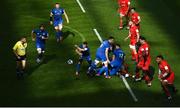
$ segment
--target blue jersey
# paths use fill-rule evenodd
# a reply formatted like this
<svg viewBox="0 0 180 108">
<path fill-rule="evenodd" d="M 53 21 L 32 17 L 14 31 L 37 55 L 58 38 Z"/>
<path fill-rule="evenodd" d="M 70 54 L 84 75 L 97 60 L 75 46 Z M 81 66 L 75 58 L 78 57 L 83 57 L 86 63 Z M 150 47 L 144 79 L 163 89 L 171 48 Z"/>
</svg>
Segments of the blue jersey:
<svg viewBox="0 0 180 108">
<path fill-rule="evenodd" d="M 53 8 L 51 12 L 53 15 L 54 21 L 58 21 L 62 22 L 63 20 L 62 16 L 64 13 L 64 9 L 60 8 L 54 8 L 54 10 Z"/>
<path fill-rule="evenodd" d="M 107 48 L 109 49 L 111 46 L 108 40 L 107 40 L 103 41 L 103 42 L 98 49 L 98 51 L 104 53 L 104 55 Z"/>
<path fill-rule="evenodd" d="M 80 52 L 82 53 L 82 57 L 85 57 L 90 56 L 90 49 L 88 47 L 84 48 L 83 45 L 78 46 L 82 49 L 85 49 L 85 51 Z"/>
<path fill-rule="evenodd" d="M 111 46 L 108 40 L 107 40 L 103 41 L 103 42 L 99 48 L 97 50 L 96 55 L 96 59 L 100 61 L 104 61 L 103 62 L 107 60 L 105 52 L 108 47 L 109 50 Z"/>
<path fill-rule="evenodd" d="M 36 44 L 45 44 L 45 39 L 42 39 L 42 37 L 43 37 L 47 38 L 48 36 L 48 32 L 44 30 L 37 29 L 32 31 L 34 32 L 32 33 L 36 34 Z"/>
<path fill-rule="evenodd" d="M 114 60 L 120 63 L 122 63 L 124 61 L 125 53 L 120 49 L 115 49 L 113 52 L 114 56 L 115 54 L 115 59 Z"/>
</svg>

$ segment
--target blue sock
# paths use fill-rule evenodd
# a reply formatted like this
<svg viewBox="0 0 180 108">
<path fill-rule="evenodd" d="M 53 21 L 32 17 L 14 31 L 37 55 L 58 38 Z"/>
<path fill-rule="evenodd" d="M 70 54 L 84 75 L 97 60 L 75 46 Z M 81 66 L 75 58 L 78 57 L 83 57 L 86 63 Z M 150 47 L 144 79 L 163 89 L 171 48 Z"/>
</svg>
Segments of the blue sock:
<svg viewBox="0 0 180 108">
<path fill-rule="evenodd" d="M 109 77 L 108 67 L 104 67 L 106 68 L 104 69 L 107 77 L 108 75 Z"/>
<path fill-rule="evenodd" d="M 61 31 L 56 31 L 56 38 L 59 39 L 61 37 L 62 33 Z"/>
<path fill-rule="evenodd" d="M 76 72 L 79 72 L 80 70 L 80 66 L 82 65 L 78 63 L 76 67 Z"/>
<path fill-rule="evenodd" d="M 99 74 L 102 74 L 104 71 L 105 73 L 106 67 L 104 66 L 100 69 Z"/>
<path fill-rule="evenodd" d="M 116 70 L 114 67 L 110 72 L 110 76 L 115 75 L 117 71 Z"/>
</svg>

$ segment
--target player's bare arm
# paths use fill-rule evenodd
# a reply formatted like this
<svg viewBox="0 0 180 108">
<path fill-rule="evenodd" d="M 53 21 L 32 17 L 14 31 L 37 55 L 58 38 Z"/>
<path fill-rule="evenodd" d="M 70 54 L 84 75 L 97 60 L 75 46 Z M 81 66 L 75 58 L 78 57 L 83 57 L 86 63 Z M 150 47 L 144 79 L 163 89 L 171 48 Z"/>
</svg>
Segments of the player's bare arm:
<svg viewBox="0 0 180 108">
<path fill-rule="evenodd" d="M 69 19 L 67 14 L 64 9 L 65 20 L 66 18 L 67 23 L 69 23 Z"/>
<path fill-rule="evenodd" d="M 50 23 L 52 26 L 53 22 L 53 13 L 51 11 L 50 16 Z"/>
<path fill-rule="evenodd" d="M 108 64 L 110 62 L 109 58 L 108 54 L 109 56 L 109 49 L 107 47 L 105 53 L 107 60 Z"/>
<path fill-rule="evenodd" d="M 33 31 L 31 33 L 32 41 L 35 41 L 35 35 Z"/>
</svg>

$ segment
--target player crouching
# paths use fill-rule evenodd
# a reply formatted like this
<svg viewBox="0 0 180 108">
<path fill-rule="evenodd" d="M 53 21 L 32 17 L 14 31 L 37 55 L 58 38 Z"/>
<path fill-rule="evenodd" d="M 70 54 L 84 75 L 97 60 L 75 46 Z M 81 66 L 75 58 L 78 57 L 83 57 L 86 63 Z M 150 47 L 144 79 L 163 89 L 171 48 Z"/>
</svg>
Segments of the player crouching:
<svg viewBox="0 0 180 108">
<path fill-rule="evenodd" d="M 161 85 L 163 89 L 163 90 L 165 93 L 168 99 L 171 100 L 172 98 L 172 94 L 171 96 L 170 88 L 175 94 L 177 91 L 177 90 L 174 85 L 175 74 L 174 73 L 171 69 L 169 63 L 168 65 L 167 61 L 165 61 L 162 55 L 158 55 L 156 58 L 156 63 L 157 61 L 159 69 L 159 73 L 158 77 L 161 83 Z"/>
<path fill-rule="evenodd" d="M 27 38 L 23 37 L 19 40 L 21 41 L 19 41 L 14 45 L 13 50 L 14 53 L 16 57 L 16 62 L 17 64 L 16 69 L 16 73 L 18 78 L 22 78 L 24 75 L 25 70 L 26 66 L 26 52 L 27 44 L 26 39 Z"/>
<path fill-rule="evenodd" d="M 83 44 L 79 46 L 77 45 L 75 45 L 76 50 L 75 50 L 78 55 L 80 56 L 76 67 L 76 76 L 79 76 L 80 67 L 84 59 L 85 60 L 88 62 L 89 66 L 90 66 L 92 61 L 91 58 L 90 54 L 90 50 L 88 46 L 88 43 L 87 42 L 83 42 Z"/>
</svg>

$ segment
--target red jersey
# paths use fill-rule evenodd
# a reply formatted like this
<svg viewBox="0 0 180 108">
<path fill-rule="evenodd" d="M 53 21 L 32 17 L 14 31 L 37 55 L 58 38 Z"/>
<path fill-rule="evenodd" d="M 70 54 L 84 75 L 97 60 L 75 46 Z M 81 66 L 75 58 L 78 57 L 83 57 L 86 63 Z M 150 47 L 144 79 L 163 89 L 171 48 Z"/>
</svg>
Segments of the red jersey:
<svg viewBox="0 0 180 108">
<path fill-rule="evenodd" d="M 140 15 L 136 12 L 134 13 L 132 13 L 131 16 L 131 21 L 136 24 L 139 24 L 140 20 Z"/>
<path fill-rule="evenodd" d="M 137 26 L 135 25 L 131 26 L 130 25 L 129 33 L 131 42 L 132 41 L 138 42 L 137 41 L 137 36 L 139 36 L 139 31 Z"/>
<path fill-rule="evenodd" d="M 145 42 L 145 43 L 141 45 L 138 51 L 138 57 L 139 61 L 144 60 L 142 61 L 146 62 L 146 60 L 150 59 L 150 48 L 148 44 L 148 43 Z"/>
<path fill-rule="evenodd" d="M 163 60 L 158 64 L 159 70 L 159 74 L 160 76 L 158 77 L 163 78 L 164 73 L 165 74 L 170 74 L 166 72 L 170 72 L 171 74 L 172 71 L 168 63 L 166 62 L 168 61 Z"/>
<path fill-rule="evenodd" d="M 118 3 L 121 8 L 129 8 L 130 2 L 130 0 L 118 0 Z"/>
</svg>

